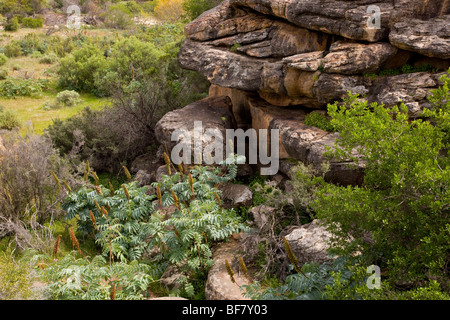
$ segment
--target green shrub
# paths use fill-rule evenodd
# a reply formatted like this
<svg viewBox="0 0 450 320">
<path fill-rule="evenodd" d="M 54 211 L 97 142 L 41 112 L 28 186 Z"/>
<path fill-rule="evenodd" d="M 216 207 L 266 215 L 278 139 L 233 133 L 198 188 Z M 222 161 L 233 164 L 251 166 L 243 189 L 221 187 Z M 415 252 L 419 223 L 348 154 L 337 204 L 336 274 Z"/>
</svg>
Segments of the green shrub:
<svg viewBox="0 0 450 320">
<path fill-rule="evenodd" d="M 96 46 L 92 44 L 86 44 L 60 60 L 60 65 L 58 70 L 59 80 L 59 87 L 70 90 L 75 90 L 81 92 L 87 92 L 101 95 L 96 85 L 96 80 L 102 76 L 107 68 L 108 63 L 104 56 L 102 51 Z"/>
<path fill-rule="evenodd" d="M 7 31 L 14 32 L 18 30 L 19 30 L 20 27 L 19 22 L 19 18 L 16 16 L 15 16 L 8 20 L 4 27 L 4 30 Z"/>
<path fill-rule="evenodd" d="M 57 55 L 54 53 L 49 53 L 44 55 L 39 58 L 39 63 L 46 64 L 52 64 L 56 63 L 59 59 Z"/>
<path fill-rule="evenodd" d="M 21 126 L 21 122 L 19 120 L 17 115 L 13 110 L 7 109 L 5 110 L 1 105 L 0 107 L 0 129 L 9 130 L 11 130 L 15 128 L 19 128 Z"/>
<path fill-rule="evenodd" d="M 22 26 L 28 28 L 42 28 L 43 26 L 43 22 L 42 18 L 36 18 L 28 17 L 24 17 L 22 20 Z"/>
<path fill-rule="evenodd" d="M 187 0 L 183 2 L 183 8 L 186 13 L 189 20 L 194 20 L 204 12 L 218 5 L 221 1 L 219 0 Z"/>
<path fill-rule="evenodd" d="M 135 25 L 131 15 L 128 13 L 119 8 L 115 8 L 110 10 L 109 10 L 101 15 L 104 21 L 104 25 L 108 28 L 123 30 L 129 29 L 130 28 Z"/>
<path fill-rule="evenodd" d="M 8 75 L 8 71 L 4 69 L 0 69 L 0 80 L 4 80 L 7 79 Z"/>
<path fill-rule="evenodd" d="M 25 35 L 25 37 L 19 41 L 18 42 L 21 48 L 22 54 L 27 55 L 31 54 L 36 51 L 44 52 L 45 51 L 43 47 L 44 46 L 43 41 L 39 36 L 33 33 L 28 33 L 30 34 Z"/>
<path fill-rule="evenodd" d="M 22 55 L 22 49 L 18 41 L 12 40 L 14 41 L 10 41 L 3 49 L 3 52 L 8 58 L 17 57 Z"/>
<path fill-rule="evenodd" d="M 31 268 L 26 263 L 19 261 L 15 261 L 14 256 L 8 252 L 0 252 L 0 300 L 28 300 L 36 297 L 31 289 L 33 277 Z"/>
<path fill-rule="evenodd" d="M 1 53 L 0 54 L 0 66 L 2 66 L 8 61 L 8 57 L 5 54 Z"/>
<path fill-rule="evenodd" d="M 73 106 L 77 104 L 81 101 L 80 96 L 76 91 L 69 90 L 65 90 L 57 94 L 56 99 L 58 103 L 63 105 L 69 107 Z"/>
<path fill-rule="evenodd" d="M 48 89 L 49 81 L 45 79 L 38 80 L 30 79 L 22 79 L 8 78 L 0 83 L 0 96 L 8 98 L 13 98 L 19 96 L 39 96 L 44 90 Z"/>
<path fill-rule="evenodd" d="M 155 74 L 158 68 L 166 65 L 162 59 L 165 55 L 163 51 L 158 49 L 154 44 L 145 42 L 134 37 L 130 37 L 121 40 L 112 47 L 111 54 L 107 67 L 103 71 L 95 80 L 98 90 L 110 94 L 128 86 L 132 83 L 135 78 L 140 80 L 149 79 Z"/>
<path fill-rule="evenodd" d="M 313 126 L 326 131 L 334 131 L 334 128 L 329 119 L 323 114 L 321 112 L 313 111 L 307 115 L 304 122 L 306 125 Z"/>
<path fill-rule="evenodd" d="M 40 254 L 36 251 L 29 250 L 26 254 L 31 264 L 34 265 L 46 282 L 46 286 L 52 299 L 69 300 L 142 300 L 148 298 L 147 289 L 159 274 L 151 266 L 135 261 L 128 263 L 107 261 L 103 256 L 87 257 L 80 257 L 78 252 L 74 251 L 59 259 L 54 259 L 50 255 Z"/>
<path fill-rule="evenodd" d="M 422 119 L 410 120 L 407 109 L 404 105 L 390 109 L 376 103 L 369 106 L 350 93 L 343 106 L 338 107 L 337 103 L 328 106 L 328 113 L 332 118 L 332 123 L 339 132 L 341 138 L 337 141 L 336 151 L 331 153 L 338 159 L 350 159 L 364 164 L 365 168 L 364 184 L 360 187 L 342 187 L 327 185 L 318 192 L 318 197 L 312 206 L 318 217 L 327 221 L 328 226 L 335 236 L 334 245 L 337 249 L 338 254 L 353 254 L 360 251 L 368 263 L 377 263 L 386 273 L 392 283 L 404 281 L 415 284 L 435 278 L 447 291 L 448 277 L 444 270 L 449 261 L 448 253 L 450 249 L 447 235 L 450 231 L 448 220 L 450 197 L 450 160 L 446 153 L 449 147 L 445 143 L 445 130 L 449 125 L 448 108 L 434 108 L 429 115 L 436 117 L 436 125 Z M 354 155 L 356 150 L 360 157 Z"/>
</svg>

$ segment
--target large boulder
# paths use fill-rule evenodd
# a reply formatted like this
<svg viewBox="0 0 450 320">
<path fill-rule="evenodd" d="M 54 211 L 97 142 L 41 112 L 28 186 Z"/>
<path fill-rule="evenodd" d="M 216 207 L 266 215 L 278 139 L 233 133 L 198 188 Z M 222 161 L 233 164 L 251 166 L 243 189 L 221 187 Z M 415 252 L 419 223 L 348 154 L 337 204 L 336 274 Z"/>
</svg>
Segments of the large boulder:
<svg viewBox="0 0 450 320">
<path fill-rule="evenodd" d="M 231 100 L 227 97 L 220 97 L 216 98 L 207 98 L 193 103 L 181 109 L 175 110 L 164 115 L 158 122 L 155 127 L 155 135 L 159 143 L 165 146 L 170 154 L 174 146 L 184 142 L 187 149 L 190 149 L 191 157 L 184 163 L 189 164 L 200 162 L 199 161 L 197 152 L 203 154 L 204 148 L 214 141 L 215 135 L 208 130 L 215 130 L 219 138 L 225 138 L 227 129 L 232 129 L 236 127 L 235 120 L 232 111 Z M 222 147 L 224 154 L 218 156 L 225 160 L 225 147 L 226 141 L 220 141 L 224 146 Z M 196 150 L 194 141 L 196 138 L 202 150 Z M 160 173 L 156 173 L 157 180 Z M 203 162 L 210 159 L 201 159 Z M 176 155 L 182 157 L 182 153 Z M 171 136 L 175 136 L 173 140 Z"/>
<path fill-rule="evenodd" d="M 243 296 L 239 286 L 250 284 L 241 272 L 237 272 L 239 264 L 238 260 L 239 252 L 239 243 L 235 240 L 231 239 L 227 242 L 221 243 L 214 249 L 213 256 L 214 263 L 209 271 L 205 288 L 205 295 L 207 300 L 251 300 Z M 225 260 L 229 262 L 234 272 L 235 283 L 232 282 L 230 276 L 227 271 Z"/>
<path fill-rule="evenodd" d="M 309 223 L 293 229 L 285 237 L 291 247 L 294 254 L 298 260 L 299 265 L 315 262 L 320 264 L 332 260 L 332 258 L 327 251 L 330 247 L 329 242 L 332 237 L 331 233 L 327 231 L 320 221 L 316 219 Z"/>
</svg>

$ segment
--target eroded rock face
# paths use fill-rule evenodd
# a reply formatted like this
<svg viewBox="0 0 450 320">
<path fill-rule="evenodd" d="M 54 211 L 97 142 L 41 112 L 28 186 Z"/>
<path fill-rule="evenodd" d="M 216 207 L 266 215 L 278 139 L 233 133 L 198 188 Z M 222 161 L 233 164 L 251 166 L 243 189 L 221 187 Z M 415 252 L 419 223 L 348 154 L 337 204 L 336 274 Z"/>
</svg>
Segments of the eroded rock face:
<svg viewBox="0 0 450 320">
<path fill-rule="evenodd" d="M 186 150 L 190 150 L 190 160 L 183 163 L 195 163 L 197 155 L 195 155 L 194 141 L 198 133 L 202 148 L 201 153 L 203 154 L 204 148 L 210 144 L 214 138 L 213 132 L 209 134 L 207 130 L 216 130 L 218 136 L 226 137 L 226 129 L 230 129 L 235 128 L 235 120 L 232 111 L 231 100 L 227 97 L 220 97 L 216 98 L 207 98 L 193 103 L 181 109 L 175 110 L 168 113 L 162 117 L 155 127 L 155 135 L 159 143 L 166 146 L 169 153 L 177 144 L 179 147 L 181 142 L 185 142 L 187 146 Z M 182 157 L 184 150 L 178 150 L 181 152 L 177 156 Z M 197 133 L 193 132 L 195 128 L 199 128 Z M 225 160 L 225 153 L 220 157 Z M 158 172 L 155 177 L 158 181 Z M 225 145 L 225 141 L 219 141 Z M 224 145 L 223 149 L 224 153 L 226 149 Z"/>
<path fill-rule="evenodd" d="M 426 72 L 421 72 L 419 73 L 415 73 L 399 75 L 386 78 L 380 78 L 375 81 L 374 87 L 379 88 L 379 90 L 375 90 L 369 98 L 370 101 L 376 101 L 390 107 L 401 104 L 403 102 L 408 108 L 409 113 L 411 117 L 419 116 L 422 112 L 424 108 L 432 107 L 427 99 L 430 93 L 430 90 L 435 89 L 439 84 L 438 80 L 441 74 L 433 74 Z"/>
<path fill-rule="evenodd" d="M 349 90 L 359 94 L 369 95 L 381 89 L 372 82 L 362 79 L 362 75 L 379 71 L 384 68 L 401 68 L 405 63 L 420 61 L 419 54 L 439 60 L 449 58 L 449 33 L 450 18 L 448 1 L 430 0 L 409 1 L 403 0 L 360 0 L 354 1 L 334 0 L 227 0 L 189 24 L 185 30 L 188 39 L 179 52 L 179 63 L 185 68 L 201 72 L 216 86 L 256 93 L 268 102 L 279 107 L 301 105 L 311 108 L 324 108 L 326 104 L 340 99 Z M 437 61 L 426 62 L 443 69 L 448 64 Z M 379 13 L 379 29 L 372 18 Z"/>
<path fill-rule="evenodd" d="M 417 19 L 395 23 L 389 36 L 391 43 L 399 48 L 416 52 L 426 56 L 446 59 L 450 59 L 450 15 L 445 15 L 425 21 Z"/>
<path fill-rule="evenodd" d="M 306 109 L 282 109 L 268 104 L 259 100 L 252 99 L 249 101 L 253 122 L 252 127 L 255 129 L 275 129 L 279 130 L 279 159 L 296 159 L 306 164 L 310 164 L 320 171 L 322 163 L 328 160 L 324 155 L 328 147 L 334 149 L 334 144 L 339 135 L 336 133 L 329 132 L 313 127 L 304 124 L 305 117 L 310 111 Z M 336 161 L 330 160 L 330 170 L 325 177 L 328 181 L 344 184 L 360 184 L 362 180 L 362 166 L 349 162 Z"/>
<path fill-rule="evenodd" d="M 226 0 L 216 7 L 206 12 L 188 25 L 185 30 L 187 39 L 179 52 L 179 63 L 183 68 L 199 71 L 207 77 L 212 85 L 210 91 L 210 98 L 228 97 L 230 101 L 218 103 L 228 105 L 231 114 L 236 120 L 235 127 L 259 129 L 280 129 L 280 160 L 293 158 L 319 167 L 324 159 L 323 154 L 325 149 L 334 145 L 337 135 L 304 125 L 304 118 L 311 109 L 326 109 L 327 104 L 339 101 L 350 92 L 358 94 L 370 103 L 377 102 L 390 107 L 405 102 L 412 117 L 419 117 L 424 108 L 431 106 L 427 100 L 431 89 L 438 88 L 438 76 L 450 66 L 449 51 L 449 34 L 450 10 L 449 1 L 428 0 Z M 326 178 L 330 181 L 342 184 L 360 184 L 362 177 L 362 167 L 349 168 L 347 162 L 331 162 L 331 169 Z M 185 108 L 191 111 L 176 111 L 177 117 L 169 124 L 170 115 L 162 120 L 158 140 L 167 142 L 168 127 L 176 128 L 178 124 L 173 123 L 204 119 L 203 103 Z M 430 65 L 433 72 L 416 72 L 407 74 L 400 70 L 407 64 L 417 66 Z M 218 124 L 220 130 L 233 126 Z"/>
<path fill-rule="evenodd" d="M 323 65 L 324 71 L 328 73 L 350 74 L 361 74 L 367 72 L 375 72 L 390 58 L 396 54 L 397 49 L 388 43 L 376 43 L 372 44 L 348 43 L 339 41 L 332 44 L 329 50 L 331 52 L 323 59 Z"/>
</svg>

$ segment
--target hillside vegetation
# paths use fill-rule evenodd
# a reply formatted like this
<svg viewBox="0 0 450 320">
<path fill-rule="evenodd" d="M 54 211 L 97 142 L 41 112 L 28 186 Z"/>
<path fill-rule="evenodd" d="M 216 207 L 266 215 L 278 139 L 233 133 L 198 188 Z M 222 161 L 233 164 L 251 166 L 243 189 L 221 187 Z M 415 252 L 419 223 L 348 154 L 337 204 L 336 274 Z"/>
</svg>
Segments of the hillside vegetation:
<svg viewBox="0 0 450 320">
<path fill-rule="evenodd" d="M 438 84 L 421 97 L 429 106 L 413 118 L 404 102 L 392 106 L 368 101 L 366 96 L 350 91 L 326 105 L 326 110 L 301 113 L 307 130 L 314 128 L 323 137 L 340 134 L 333 148 L 327 148 L 326 161 L 315 166 L 288 158 L 290 174 L 265 177 L 255 173 L 242 173 L 242 155 L 232 154 L 218 166 L 176 164 L 171 160 L 169 146 L 158 142 L 157 124 L 167 114 L 208 97 L 211 84 L 206 61 L 191 57 L 207 75 L 180 67 L 180 59 L 188 65 L 189 46 L 180 58 L 180 50 L 186 41 L 185 26 L 222 1 L 192 0 L 114 1 L 92 0 L 79 1 L 81 27 L 72 29 L 65 0 L 0 0 L 0 213 L 0 299 L 99 300 L 140 300 L 169 296 L 203 301 L 208 274 L 216 262 L 212 252 L 231 239 L 243 239 L 243 249 L 236 255 L 238 263 L 220 262 L 228 273 L 226 280 L 234 282 L 245 297 L 257 300 L 324 299 L 347 300 L 450 300 L 450 73 L 429 66 L 386 69 L 410 76 L 428 72 L 440 75 Z M 328 261 L 301 263 L 286 238 L 291 228 L 309 224 L 321 220 L 330 234 Z M 364 166 L 364 175 L 358 185 L 342 185 L 328 180 L 330 162 Z M 229 207 L 223 186 L 246 186 L 252 195 L 250 203 Z M 213 49 L 220 53 L 229 44 L 231 58 L 244 59 L 244 52 L 266 53 L 227 41 Z M 368 286 L 368 266 L 378 266 L 383 271 L 380 286 L 374 290 Z M 374 83 L 389 72 L 361 73 L 361 78 Z M 275 101 L 298 98 L 297 92 L 282 89 L 293 96 L 284 97 L 268 94 Z M 262 84 L 278 90 L 278 80 L 270 79 Z M 251 83 L 233 92 L 249 95 Z M 211 77 L 227 79 L 216 68 Z M 177 281 L 167 282 L 175 273 Z M 324 71 L 321 64 L 314 72 Z"/>
</svg>

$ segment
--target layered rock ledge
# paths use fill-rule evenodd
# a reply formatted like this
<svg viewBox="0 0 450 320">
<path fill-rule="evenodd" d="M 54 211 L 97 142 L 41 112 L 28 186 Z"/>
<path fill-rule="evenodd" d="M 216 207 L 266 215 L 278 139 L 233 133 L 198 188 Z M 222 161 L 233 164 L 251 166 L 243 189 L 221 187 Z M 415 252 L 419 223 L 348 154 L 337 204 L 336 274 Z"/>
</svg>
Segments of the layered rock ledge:
<svg viewBox="0 0 450 320">
<path fill-rule="evenodd" d="M 197 120 L 203 120 L 222 131 L 228 128 L 280 129 L 280 160 L 291 158 L 318 166 L 325 160 L 323 154 L 327 147 L 332 147 L 339 135 L 304 125 L 304 119 L 311 110 L 326 109 L 327 104 L 339 101 L 350 91 L 356 93 L 369 102 L 378 102 L 390 107 L 403 103 L 407 106 L 411 117 L 417 117 L 430 105 L 427 99 L 431 91 L 439 86 L 439 78 L 450 66 L 450 1 L 430 0 L 409 1 L 401 0 L 225 0 L 218 6 L 204 13 L 185 28 L 186 40 L 178 54 L 180 66 L 203 73 L 211 83 L 210 98 L 171 113 L 163 118 L 157 126 L 158 141 L 169 145 L 168 134 L 180 126 L 187 126 Z M 346 162 L 332 162 L 328 180 L 344 184 L 361 182 L 361 167 L 349 168 Z"/>
</svg>

